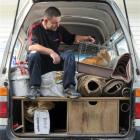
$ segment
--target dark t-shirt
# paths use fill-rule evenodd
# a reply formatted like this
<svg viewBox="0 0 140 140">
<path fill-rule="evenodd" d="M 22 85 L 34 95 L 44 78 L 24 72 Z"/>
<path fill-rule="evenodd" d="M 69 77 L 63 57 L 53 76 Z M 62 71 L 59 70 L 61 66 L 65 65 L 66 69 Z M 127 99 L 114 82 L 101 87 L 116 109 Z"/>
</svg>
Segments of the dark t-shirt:
<svg viewBox="0 0 140 140">
<path fill-rule="evenodd" d="M 60 42 L 63 42 L 69 45 L 73 44 L 73 43 L 75 39 L 75 35 L 73 34 L 72 34 L 66 30 L 63 26 L 59 26 L 56 31 L 54 31 L 48 30 L 44 28 L 41 22 L 33 25 L 32 26 L 29 32 L 29 43 L 30 45 L 35 44 L 39 44 L 45 46 L 45 47 L 53 49 L 54 51 L 58 53 L 58 49 Z"/>
</svg>

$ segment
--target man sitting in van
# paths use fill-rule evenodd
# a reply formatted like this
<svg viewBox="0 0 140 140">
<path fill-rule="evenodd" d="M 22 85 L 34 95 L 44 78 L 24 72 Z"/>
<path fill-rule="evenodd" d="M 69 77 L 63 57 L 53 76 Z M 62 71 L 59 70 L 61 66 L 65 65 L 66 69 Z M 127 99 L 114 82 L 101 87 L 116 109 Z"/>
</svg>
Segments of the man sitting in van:
<svg viewBox="0 0 140 140">
<path fill-rule="evenodd" d="M 61 12 L 55 7 L 49 7 L 49 8 L 45 10 L 44 16 L 43 20 L 39 23 L 32 25 L 29 32 L 29 49 L 30 53 L 28 57 L 29 65 L 30 82 L 31 88 L 29 95 L 27 97 L 30 99 L 36 99 L 36 97 L 40 96 L 40 91 L 41 79 L 41 75 L 51 71 L 55 71 L 64 70 L 63 81 L 64 92 L 66 96 L 72 98 L 76 98 L 80 96 L 80 94 L 75 91 L 75 79 L 74 81 L 76 67 L 74 54 L 71 52 L 64 52 L 64 53 L 60 55 L 58 51 L 58 49 L 60 42 L 63 42 L 69 45 L 72 45 L 75 41 L 75 43 L 79 43 L 81 41 L 90 41 L 95 42 L 94 38 L 90 36 L 86 36 L 76 35 L 69 32 L 61 25 L 60 26 L 61 16 Z"/>
</svg>

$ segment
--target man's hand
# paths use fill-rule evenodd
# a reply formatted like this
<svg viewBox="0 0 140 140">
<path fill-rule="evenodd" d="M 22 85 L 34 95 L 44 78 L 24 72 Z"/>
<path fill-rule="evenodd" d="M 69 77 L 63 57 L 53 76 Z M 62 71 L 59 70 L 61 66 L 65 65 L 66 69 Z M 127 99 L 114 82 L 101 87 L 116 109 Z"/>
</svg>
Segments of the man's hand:
<svg viewBox="0 0 140 140">
<path fill-rule="evenodd" d="M 90 36 L 86 36 L 76 35 L 75 40 L 76 43 L 80 43 L 82 41 L 89 41 L 93 43 L 95 43 L 96 42 L 94 38 Z"/>
<path fill-rule="evenodd" d="M 61 58 L 60 57 L 56 52 L 52 51 L 50 54 L 50 56 L 53 60 L 53 63 L 56 64 L 60 63 Z"/>
<path fill-rule="evenodd" d="M 90 36 L 87 36 L 87 41 L 89 41 L 93 43 L 95 43 L 96 42 L 94 38 Z"/>
</svg>

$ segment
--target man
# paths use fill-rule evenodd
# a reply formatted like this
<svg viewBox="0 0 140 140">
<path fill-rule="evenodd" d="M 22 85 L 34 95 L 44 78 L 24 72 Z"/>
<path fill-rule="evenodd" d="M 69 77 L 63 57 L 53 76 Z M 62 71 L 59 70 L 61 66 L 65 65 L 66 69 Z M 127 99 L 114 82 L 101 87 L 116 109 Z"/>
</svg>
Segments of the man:
<svg viewBox="0 0 140 140">
<path fill-rule="evenodd" d="M 60 25 L 61 18 L 61 14 L 59 10 L 55 7 L 49 7 L 49 8 L 45 10 L 44 17 L 44 18 L 40 23 L 34 24 L 31 28 L 29 32 L 29 44 L 30 42 L 29 49 L 30 53 L 28 59 L 29 57 L 29 68 L 30 78 L 31 90 L 28 96 L 27 97 L 31 99 L 36 99 L 36 97 L 40 96 L 40 92 L 39 90 L 41 83 L 41 75 L 51 71 L 64 70 L 63 83 L 65 95 L 68 97 L 75 98 L 79 96 L 79 95 L 75 90 L 75 83 L 74 79 L 75 73 L 75 59 L 74 55 L 70 52 L 67 52 L 61 55 L 59 54 L 58 49 L 60 42 L 63 42 L 69 45 L 73 44 L 75 41 L 75 43 L 79 43 L 81 41 L 90 41 L 95 42 L 94 38 L 90 36 L 85 36 L 75 35 L 68 32 L 64 27 Z"/>
</svg>

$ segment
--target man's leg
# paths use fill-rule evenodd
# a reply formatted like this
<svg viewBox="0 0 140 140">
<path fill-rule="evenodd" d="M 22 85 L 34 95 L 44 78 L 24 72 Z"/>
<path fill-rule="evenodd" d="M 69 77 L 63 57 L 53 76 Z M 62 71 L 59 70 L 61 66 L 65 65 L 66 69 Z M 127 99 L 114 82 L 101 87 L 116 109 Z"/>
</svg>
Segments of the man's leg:
<svg viewBox="0 0 140 140">
<path fill-rule="evenodd" d="M 42 75 L 48 72 L 59 69 L 60 66 L 58 65 L 53 64 L 53 60 L 48 55 L 44 55 L 37 52 L 33 53 L 30 53 L 28 57 L 29 66 L 30 82 L 31 89 L 30 92 L 27 97 L 30 99 L 34 99 L 38 96 L 40 96 L 40 92 L 41 80 L 41 75 Z"/>
<path fill-rule="evenodd" d="M 75 82 L 75 75 L 76 67 L 75 58 L 74 54 L 70 51 L 66 51 L 68 52 L 63 53 L 61 56 L 64 62 L 64 66 L 63 68 L 64 72 L 63 79 L 63 83 L 64 91 L 67 97 L 71 98 L 75 98 L 80 97 L 80 94 L 76 92 L 75 87 L 76 83 Z"/>
<path fill-rule="evenodd" d="M 64 62 L 62 63 L 64 63 L 63 66 L 64 64 L 63 68 L 64 72 L 63 79 L 63 83 L 64 89 L 65 89 L 71 85 L 75 86 L 75 73 L 76 67 L 75 58 L 74 54 L 70 51 L 66 51 L 68 52 L 64 52 L 61 56 Z"/>
<path fill-rule="evenodd" d="M 40 92 L 41 78 L 41 72 L 42 74 L 41 69 L 42 62 L 41 64 L 41 58 L 40 53 L 36 52 L 34 53 L 30 53 L 28 57 L 29 70 L 30 78 L 30 84 L 31 88 L 29 94 L 28 93 L 27 98 L 31 99 L 32 100 L 36 99 L 36 97 L 40 96 Z"/>
<path fill-rule="evenodd" d="M 29 63 L 28 67 L 29 66 L 30 81 L 30 86 L 39 86 L 40 88 L 41 82 L 41 58 L 39 53 L 37 52 L 33 53 L 30 53 L 28 59 Z"/>
</svg>

